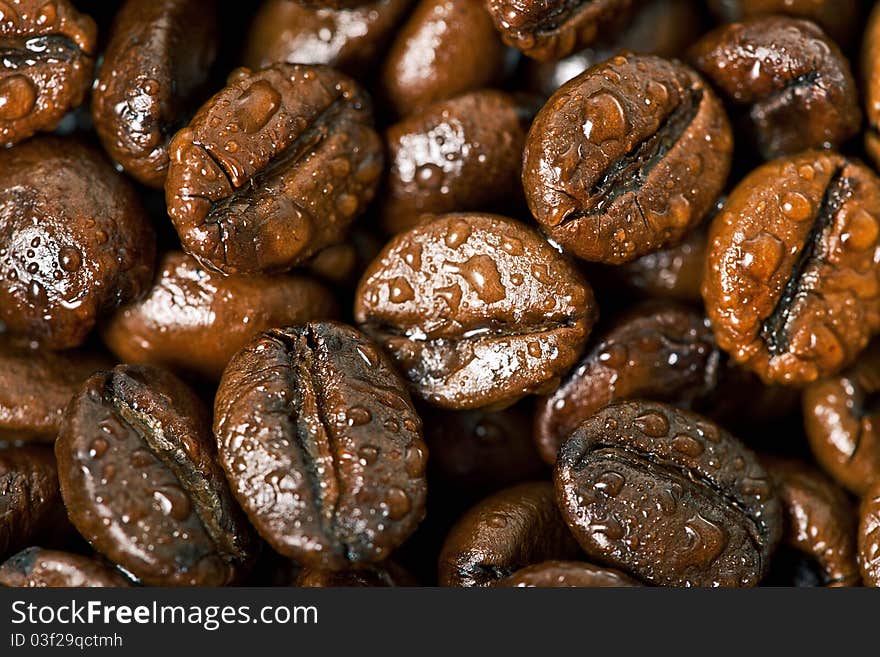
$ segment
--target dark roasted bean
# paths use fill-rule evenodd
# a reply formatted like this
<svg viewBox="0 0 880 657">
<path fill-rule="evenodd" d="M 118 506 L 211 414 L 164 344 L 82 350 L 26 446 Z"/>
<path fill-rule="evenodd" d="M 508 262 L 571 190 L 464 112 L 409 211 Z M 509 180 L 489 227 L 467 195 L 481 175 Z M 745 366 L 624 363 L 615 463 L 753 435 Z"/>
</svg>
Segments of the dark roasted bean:
<svg viewBox="0 0 880 657">
<path fill-rule="evenodd" d="M 172 136 L 186 121 L 196 108 L 217 52 L 217 20 L 214 0 L 127 0 L 117 14 L 93 96 L 92 113 L 95 129 L 108 153 L 129 174 L 146 185 L 163 189 L 169 163 L 168 144 Z"/>
<path fill-rule="evenodd" d="M 30 544 L 40 536 L 56 518 L 55 512 L 60 505 L 59 487 L 55 461 L 50 448 L 34 447 L 13 447 L 0 449 L 0 560 Z"/>
<path fill-rule="evenodd" d="M 708 4 L 717 15 L 726 22 L 731 22 L 765 15 L 782 14 L 798 18 L 805 18 L 818 24 L 840 44 L 847 44 L 857 26 L 860 12 L 858 0 L 708 0 Z"/>
<path fill-rule="evenodd" d="M 356 292 L 355 320 L 392 354 L 417 395 L 437 406 L 459 409 L 509 405 L 529 393 L 547 390 L 577 360 L 596 315 L 592 291 L 573 266 L 531 229 L 515 221 L 494 215 L 445 214 L 395 237 L 368 268 Z"/>
<path fill-rule="evenodd" d="M 233 583 L 245 573 L 256 554 L 253 534 L 235 503 L 217 460 L 207 410 L 191 390 L 165 370 L 147 366 L 121 365 L 110 371 L 92 375 L 69 405 L 55 447 L 62 493 L 71 521 L 95 549 L 148 585 L 216 586 Z"/>
<path fill-rule="evenodd" d="M 240 68 L 229 77 L 228 86 L 203 105 L 188 127 L 177 133 L 170 146 L 171 160 L 165 187 L 168 210 L 186 251 L 204 263 L 227 274 L 286 271 L 331 244 L 341 241 L 350 223 L 371 199 L 379 180 L 383 161 L 380 140 L 373 128 L 368 98 L 354 81 L 328 67 L 280 64 L 255 72 Z"/>
<path fill-rule="evenodd" d="M 553 488 L 548 482 L 524 483 L 493 494 L 468 511 L 455 525 L 446 539 L 439 560 L 439 585 L 465 587 L 488 586 L 530 565 L 553 559 L 567 559 L 577 557 L 579 550 L 555 503 Z"/>
<path fill-rule="evenodd" d="M 33 588 L 38 587 L 128 587 L 131 583 L 117 570 L 100 560 L 75 554 L 35 547 L 30 547 L 16 554 L 0 565 L 0 586 Z"/>
<path fill-rule="evenodd" d="M 768 163 L 749 174 L 735 189 L 711 225 L 703 297 L 719 345 L 739 363 L 744 363 L 767 382 L 801 385 L 837 371 L 850 362 L 880 328 L 880 262 L 877 257 L 880 240 L 880 181 L 865 167 L 832 152 L 810 152 Z"/>
<path fill-rule="evenodd" d="M 858 532 L 858 541 L 859 563 L 864 586 L 880 587 L 880 482 L 876 482 L 866 492 L 861 502 Z"/>
<path fill-rule="evenodd" d="M 709 212 L 726 183 L 732 148 L 730 127 L 719 101 L 696 73 L 681 64 L 646 55 L 620 56 L 594 67 L 562 86 L 539 112 L 528 135 L 524 157 L 523 184 L 530 209 L 548 236 L 572 253 L 587 260 L 620 264 L 676 243 Z"/>
<path fill-rule="evenodd" d="M 613 569 L 596 566 L 585 562 L 573 561 L 547 561 L 521 569 L 510 576 L 495 582 L 495 586 L 506 587 L 624 587 L 642 586 L 639 582 L 619 571 Z"/>
<path fill-rule="evenodd" d="M 678 586 L 756 586 L 768 569 L 770 556 L 779 542 L 782 530 L 782 511 L 771 480 L 754 455 L 735 438 L 700 416 L 659 403 L 632 401 L 610 405 L 582 424 L 560 450 L 555 473 L 557 495 L 563 514 L 585 552 L 593 558 L 655 584 Z"/>
<path fill-rule="evenodd" d="M 421 424 L 401 380 L 384 355 L 356 330 L 337 323 L 312 323 L 260 335 L 231 360 L 222 378 L 215 402 L 214 428 L 223 465 L 235 493 L 256 528 L 275 550 L 310 568 L 338 570 L 383 560 L 411 534 L 424 515 L 426 448 L 421 436 Z"/>
</svg>

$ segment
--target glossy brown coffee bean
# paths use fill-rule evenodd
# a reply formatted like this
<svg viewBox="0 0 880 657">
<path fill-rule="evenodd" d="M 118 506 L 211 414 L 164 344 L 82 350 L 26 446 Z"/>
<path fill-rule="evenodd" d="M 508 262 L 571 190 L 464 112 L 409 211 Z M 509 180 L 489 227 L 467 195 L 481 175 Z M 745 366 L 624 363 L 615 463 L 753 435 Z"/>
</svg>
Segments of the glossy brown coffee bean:
<svg viewBox="0 0 880 657">
<path fill-rule="evenodd" d="M 880 482 L 875 482 L 866 492 L 862 499 L 859 514 L 858 540 L 859 562 L 863 584 L 872 587 L 880 587 Z"/>
<path fill-rule="evenodd" d="M 448 99 L 473 90 L 495 86 L 501 81 L 505 68 L 506 50 L 480 0 L 421 0 L 395 37 L 384 64 L 380 84 L 381 93 L 395 114 L 403 117 L 439 101 Z"/>
<path fill-rule="evenodd" d="M 830 152 L 810 152 L 768 163 L 752 172 L 738 185 L 711 224 L 703 296 L 718 344 L 738 362 L 746 365 L 766 381 L 799 386 L 836 371 L 850 362 L 880 328 L 880 181 L 866 167 Z"/>
<path fill-rule="evenodd" d="M 439 585 L 444 586 L 469 587 L 488 586 L 530 565 L 554 559 L 568 559 L 578 557 L 579 550 L 556 505 L 552 484 L 534 481 L 503 490 L 483 500 L 460 518 L 446 538 L 439 560 Z"/>
<path fill-rule="evenodd" d="M 760 154 L 767 160 L 811 148 L 835 148 L 857 133 L 862 122 L 855 83 L 848 63 L 836 45 L 812 22 L 783 17 L 767 17 L 724 26 L 705 36 L 692 48 L 690 57 L 697 69 L 709 78 L 728 100 L 743 110 L 748 128 Z"/>
<path fill-rule="evenodd" d="M 196 108 L 216 56 L 219 36 L 214 0 L 127 0 L 117 13 L 92 98 L 92 115 L 95 128 L 107 152 L 130 175 L 146 185 L 162 189 L 169 164 L 168 145 L 171 138 Z"/>
<path fill-rule="evenodd" d="M 633 401 L 610 405 L 583 423 L 561 449 L 554 474 L 560 508 L 582 548 L 592 558 L 654 584 L 678 586 L 754 586 L 762 579 L 782 532 L 782 511 L 773 483 L 754 455 L 734 437 L 698 415 L 655 402 Z"/>
<path fill-rule="evenodd" d="M 170 146 L 171 160 L 165 188 L 168 210 L 186 251 L 205 264 L 226 274 L 286 271 L 333 243 L 341 241 L 349 225 L 374 195 L 383 162 L 380 139 L 373 129 L 368 97 L 354 81 L 328 67 L 280 64 L 255 72 L 240 68 L 229 77 L 228 86 L 213 97 L 198 111 L 189 126 L 176 134 Z"/>
<path fill-rule="evenodd" d="M 874 340 L 868 348 L 858 356 L 854 365 L 839 375 L 821 379 L 805 388 L 803 395 L 803 413 L 806 432 L 815 460 L 838 482 L 857 495 L 863 495 L 874 481 L 880 480 L 880 340 Z"/>
<path fill-rule="evenodd" d="M 847 45 L 858 25 L 860 10 L 858 0 L 708 0 L 708 5 L 719 18 L 726 22 L 732 22 L 755 17 L 778 14 L 807 19 L 816 23 L 842 45 Z"/>
<path fill-rule="evenodd" d="M 528 566 L 503 579 L 497 581 L 494 585 L 500 587 L 537 587 L 541 588 L 576 587 L 635 587 L 642 586 L 639 582 L 619 571 L 579 561 L 548 561 Z"/>
<path fill-rule="evenodd" d="M 559 60 L 543 62 L 532 60 L 526 62 L 525 74 L 528 88 L 546 97 L 550 96 L 562 85 L 591 67 L 604 61 L 623 51 L 657 55 L 663 57 L 677 57 L 700 36 L 703 22 L 701 9 L 697 0 L 640 0 L 639 9 L 627 24 L 618 31 L 602 32 L 591 46 Z"/>
<path fill-rule="evenodd" d="M 495 25 L 508 45 L 519 49 L 532 58 L 543 61 L 559 59 L 591 44 L 606 30 L 620 28 L 633 4 L 633 0 L 596 0 L 585 2 L 573 2 L 569 0 L 484 0 Z"/>
<path fill-rule="evenodd" d="M 708 235 L 708 223 L 704 223 L 687 233 L 680 243 L 643 256 L 631 262 L 614 269 L 612 273 L 616 280 L 645 297 L 675 300 L 685 302 L 702 302 L 701 287 L 705 264 Z"/>
<path fill-rule="evenodd" d="M 30 547 L 14 555 L 0 565 L 0 586 L 32 588 L 39 587 L 127 587 L 132 585 L 118 570 L 98 559 L 65 552 L 37 547 Z"/>
<path fill-rule="evenodd" d="M 367 338 L 348 326 L 327 322 L 301 325 L 262 333 L 232 359 L 224 373 L 215 401 L 214 429 L 222 462 L 235 494 L 256 528 L 275 550 L 310 568 L 340 570 L 383 560 L 413 532 L 423 516 L 426 493 L 425 467 L 427 451 L 421 436 L 421 424 L 401 380 L 386 357 Z"/>
<path fill-rule="evenodd" d="M 0 316 L 10 333 L 35 341 L 52 350 L 80 346 L 101 315 L 138 296 L 146 289 L 153 273 L 155 246 L 154 232 L 133 188 L 96 152 L 73 141 L 46 136 L 0 152 Z"/>
<path fill-rule="evenodd" d="M 535 439 L 543 459 L 550 464 L 555 463 L 559 449 L 580 424 L 608 404 L 623 399 L 646 398 L 687 407 L 709 395 L 716 386 L 719 376 L 719 353 L 707 322 L 701 313 L 687 307 L 670 304 L 647 304 L 626 314 L 601 336 L 555 392 L 539 400 L 535 420 Z"/>
<path fill-rule="evenodd" d="M 530 117 L 526 108 L 504 92 L 482 90 L 435 104 L 389 128 L 385 137 L 390 167 L 379 210 L 383 228 L 393 235 L 417 224 L 423 214 L 440 214 L 445 212 L 490 210 L 513 206 L 522 195 L 520 179 L 523 147 Z"/>
<path fill-rule="evenodd" d="M 273 276 L 224 276 L 201 267 L 196 260 L 180 252 L 172 251 L 163 256 L 152 288 L 143 299 L 120 309 L 102 328 L 102 338 L 122 362 L 159 365 L 181 373 L 194 374 L 209 380 L 218 380 L 230 358 L 257 334 L 268 329 L 316 319 L 334 318 L 337 314 L 337 305 L 331 292 L 324 286 L 306 277 L 289 275 Z"/>
<path fill-rule="evenodd" d="M 857 586 L 860 582 L 856 543 L 856 512 L 847 495 L 824 475 L 805 463 L 788 459 L 766 459 L 763 464 L 775 482 L 783 510 L 784 522 L 783 544 L 815 564 L 819 575 L 819 584 L 823 586 Z"/>
<path fill-rule="evenodd" d="M 875 167 L 880 167 L 880 6 L 875 5 L 867 24 L 862 43 L 861 58 L 862 92 L 868 125 L 865 133 L 864 146 Z"/>
<path fill-rule="evenodd" d="M 61 504 L 55 460 L 50 449 L 39 446 L 27 447 L 12 447 L 0 449 L 0 560 L 30 544 L 57 518 L 56 513 Z"/>
<path fill-rule="evenodd" d="M 587 260 L 619 265 L 680 241 L 710 210 L 725 184 L 730 164 L 732 145 L 730 127 L 719 100 L 694 71 L 678 63 L 646 55 L 620 56 L 596 66 L 562 86 L 538 114 L 527 137 L 523 169 L 523 183 L 530 209 L 546 234 L 565 249 Z"/>
<path fill-rule="evenodd" d="M 502 488 L 545 477 L 545 467 L 536 449 L 532 435 L 532 405 L 525 401 L 511 407 L 498 411 L 477 410 L 471 411 L 452 411 L 433 409 L 423 412 L 425 436 L 431 455 L 431 471 L 450 489 L 468 496 L 483 496 Z"/>
<path fill-rule="evenodd" d="M 592 291 L 574 267 L 533 230 L 513 220 L 494 215 L 454 214 L 439 216 L 394 238 L 365 272 L 355 296 L 355 321 L 391 354 L 416 394 L 438 407 L 461 409 L 510 405 L 523 396 L 552 387 L 579 356 L 597 313 Z"/>
<path fill-rule="evenodd" d="M 217 459 L 207 411 L 195 394 L 174 376 L 161 369 L 147 366 L 123 365 L 91 377 L 68 407 L 55 448 L 62 493 L 72 523 L 95 549 L 148 585 L 219 586 L 237 581 L 252 563 L 256 546 L 253 534 L 235 503 Z"/>
<path fill-rule="evenodd" d="M 244 64 L 255 70 L 277 63 L 326 64 L 351 75 L 367 74 L 383 53 L 396 28 L 412 4 L 412 0 L 375 0 L 354 8 L 340 9 L 306 5 L 288 0 L 268 0 L 262 3 L 251 25 L 246 43 Z"/>
<path fill-rule="evenodd" d="M 358 568 L 339 572 L 328 570 L 318 570 L 310 568 L 301 568 L 291 585 L 298 587 L 312 588 L 343 587 L 386 587 L 417 586 L 416 582 L 409 573 L 393 562 L 388 561 L 378 564 L 366 564 Z"/>
<path fill-rule="evenodd" d="M 112 366 L 111 360 L 105 355 L 90 351 L 51 352 L 46 350 L 17 347 L 3 341 L 0 345 L 0 439 L 22 441 L 51 442 L 55 440 L 65 407 L 87 378 L 95 372 Z"/>
<path fill-rule="evenodd" d="M 77 11 L 68 0 L 17 0 L 0 6 L 0 144 L 10 145 L 21 141 L 40 131 L 52 131 L 68 111 L 82 103 L 91 81 L 96 45 L 96 26 L 91 18 Z"/>
</svg>

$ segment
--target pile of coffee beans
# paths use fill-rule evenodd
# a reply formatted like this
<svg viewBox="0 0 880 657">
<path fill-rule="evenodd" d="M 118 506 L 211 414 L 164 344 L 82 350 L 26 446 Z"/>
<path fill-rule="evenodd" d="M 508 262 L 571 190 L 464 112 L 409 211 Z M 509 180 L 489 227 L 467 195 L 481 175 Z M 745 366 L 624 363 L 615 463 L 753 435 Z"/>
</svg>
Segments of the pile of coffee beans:
<svg viewBox="0 0 880 657">
<path fill-rule="evenodd" d="M 265 0 L 255 3 L 183 0 L 3 0 L 0 4 L 0 586 L 880 586 L 880 5 L 854 0 Z"/>
</svg>

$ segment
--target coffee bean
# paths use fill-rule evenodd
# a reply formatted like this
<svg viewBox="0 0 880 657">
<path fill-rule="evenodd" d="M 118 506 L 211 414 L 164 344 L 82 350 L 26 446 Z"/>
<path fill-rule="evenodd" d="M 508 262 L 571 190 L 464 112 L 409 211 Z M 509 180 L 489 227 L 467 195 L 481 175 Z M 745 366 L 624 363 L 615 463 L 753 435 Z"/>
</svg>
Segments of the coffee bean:
<svg viewBox="0 0 880 657">
<path fill-rule="evenodd" d="M 811 148 L 835 148 L 857 133 L 862 122 L 855 83 L 848 63 L 836 45 L 815 25 L 807 21 L 781 17 L 767 17 L 724 26 L 702 38 L 691 50 L 691 59 L 698 70 L 708 77 L 729 101 L 743 109 L 744 119 L 760 154 L 767 160 Z"/>
<path fill-rule="evenodd" d="M 860 356 L 854 365 L 839 375 L 822 379 L 808 386 L 803 392 L 803 414 L 807 437 L 816 461 L 838 482 L 857 495 L 863 495 L 875 480 L 880 480 L 880 340 L 875 340 Z"/>
<path fill-rule="evenodd" d="M 68 0 L 16 0 L 12 7 L 4 3 L 0 12 L 0 144 L 11 145 L 29 138 L 37 132 L 54 130 L 68 111 L 82 103 L 91 81 L 96 45 L 96 25 L 90 17 L 77 11 Z M 0 170 L 9 166 L 3 163 Z"/>
<path fill-rule="evenodd" d="M 637 308 L 618 320 L 593 346 L 556 391 L 539 402 L 535 420 L 535 439 L 543 459 L 553 465 L 560 447 L 578 426 L 596 412 L 611 403 L 623 399 L 644 398 L 671 402 L 678 406 L 688 406 L 708 396 L 716 386 L 719 374 L 719 353 L 707 323 L 700 313 L 683 306 L 653 303 Z"/>
<path fill-rule="evenodd" d="M 876 168 L 880 163 L 880 7 L 875 6 L 868 21 L 863 42 L 861 61 L 863 83 L 862 90 L 864 105 L 868 126 L 865 132 L 864 144 L 867 154 L 872 160 Z"/>
<path fill-rule="evenodd" d="M 75 554 L 35 547 L 30 547 L 16 554 L 0 565 L 0 586 L 33 588 L 38 587 L 128 587 L 131 583 L 117 570 L 100 560 Z"/>
<path fill-rule="evenodd" d="M 158 276 L 148 294 L 141 300 L 121 308 L 102 328 L 102 335 L 109 348 L 124 362 L 159 365 L 183 373 L 194 374 L 209 380 L 218 380 L 230 358 L 257 334 L 275 326 L 336 317 L 337 305 L 329 289 L 306 277 L 289 275 L 274 276 L 224 276 L 201 267 L 196 260 L 182 253 L 173 251 L 165 254 L 160 264 Z"/>
<path fill-rule="evenodd" d="M 470 510 L 457 522 L 446 539 L 439 559 L 439 582 L 441 586 L 456 586 L 461 587 L 488 586 L 509 576 L 527 566 L 554 559 L 567 559 L 577 557 L 579 550 L 556 506 L 552 485 L 544 482 L 532 482 L 502 490 L 485 499 Z"/>
<path fill-rule="evenodd" d="M 718 343 L 737 362 L 745 364 L 768 382 L 801 385 L 837 371 L 851 362 L 880 328 L 880 265 L 875 257 L 880 240 L 880 181 L 865 167 L 834 153 L 809 152 L 763 165 L 748 175 L 735 189 L 711 225 L 703 297 Z"/>
<path fill-rule="evenodd" d="M 341 241 L 348 227 L 373 196 L 382 168 L 381 143 L 373 129 L 368 98 L 354 81 L 327 67 L 280 64 L 255 72 L 240 68 L 229 77 L 228 86 L 203 105 L 188 127 L 177 133 L 169 147 L 171 158 L 165 189 L 168 211 L 186 251 L 203 263 L 226 274 L 286 271 L 331 244 Z"/>
<path fill-rule="evenodd" d="M 505 48 L 480 2 L 473 0 L 420 0 L 394 39 L 385 61 L 379 86 L 381 95 L 397 116 L 406 116 L 439 101 L 453 98 L 469 91 L 495 86 L 500 82 L 505 71 Z"/>
<path fill-rule="evenodd" d="M 91 376 L 68 406 L 55 448 L 62 493 L 71 521 L 94 548 L 143 582 L 153 585 L 217 586 L 236 582 L 244 575 L 254 558 L 256 546 L 252 533 L 235 503 L 217 460 L 206 409 L 192 391 L 167 371 L 147 366 L 123 365 Z"/>
<path fill-rule="evenodd" d="M 92 112 L 95 129 L 108 153 L 127 173 L 150 187 L 163 188 L 169 163 L 168 142 L 197 106 L 218 50 L 218 30 L 215 6 L 211 0 L 127 0 L 117 14 L 93 95 Z"/>
<path fill-rule="evenodd" d="M 708 0 L 708 5 L 717 16 L 725 22 L 732 22 L 754 17 L 778 14 L 807 19 L 818 24 L 840 44 L 846 44 L 852 37 L 858 23 L 860 11 L 858 0 Z"/>
<path fill-rule="evenodd" d="M 859 515 L 858 538 L 859 565 L 864 586 L 880 587 L 880 483 L 874 483 L 866 492 L 862 499 Z"/>
<path fill-rule="evenodd" d="M 356 569 L 339 572 L 328 570 L 317 570 L 309 568 L 301 568 L 292 585 L 297 587 L 314 588 L 339 587 L 386 587 L 413 586 L 418 585 L 410 574 L 393 562 L 386 562 L 379 564 L 366 564 Z"/>
<path fill-rule="evenodd" d="M 568 0 L 486 0 L 486 6 L 497 28 L 508 45 L 519 49 L 529 56 L 542 61 L 558 59 L 588 45 L 597 39 L 602 31 L 611 28 L 620 27 L 633 4 L 632 0 L 596 0 L 589 2 L 572 2 Z"/>
<path fill-rule="evenodd" d="M 12 447 L 0 449 L 0 522 L 0 560 L 21 549 L 38 539 L 43 531 L 50 527 L 56 517 L 56 512 L 60 504 L 57 470 L 51 450 L 40 446 L 26 447 Z"/>
<path fill-rule="evenodd" d="M 635 587 L 642 586 L 639 582 L 617 570 L 596 566 L 585 562 L 573 561 L 547 561 L 521 569 L 510 576 L 495 582 L 495 586 L 506 587 Z"/>
<path fill-rule="evenodd" d="M 783 544 L 817 565 L 820 576 L 819 584 L 823 586 L 856 586 L 861 582 L 857 560 L 856 537 L 856 513 L 846 494 L 820 472 L 796 459 L 764 459 L 764 465 L 776 484 L 784 515 Z"/>
<path fill-rule="evenodd" d="M 696 73 L 681 64 L 646 55 L 628 55 L 615 58 L 594 67 L 562 86 L 539 112 L 527 137 L 523 169 L 523 185 L 530 209 L 548 236 L 572 253 L 587 260 L 619 265 L 678 242 L 709 212 L 723 188 L 729 170 L 732 145 L 730 127 L 719 101 Z"/>
<path fill-rule="evenodd" d="M 734 437 L 700 416 L 656 402 L 631 401 L 610 405 L 584 422 L 561 448 L 555 471 L 556 490 L 562 513 L 585 552 L 598 561 L 623 570 L 653 584 L 680 586 L 756 586 L 768 569 L 770 557 L 782 534 L 781 506 L 772 482 L 753 454 Z"/>
<path fill-rule="evenodd" d="M 10 333 L 37 342 L 50 349 L 67 349 L 82 344 L 100 316 L 121 304 L 138 297 L 146 288 L 152 276 L 155 253 L 155 234 L 133 188 L 96 152 L 72 140 L 44 137 L 0 152 L 0 318 Z"/>
<path fill-rule="evenodd" d="M 244 58 L 245 65 L 255 70 L 277 63 L 326 64 L 350 75 L 363 75 L 368 73 L 383 53 L 396 28 L 412 4 L 411 0 L 376 0 L 354 7 L 341 9 L 285 0 L 268 0 L 261 4 L 249 31 Z"/>
<path fill-rule="evenodd" d="M 86 379 L 95 372 L 112 366 L 111 360 L 105 355 L 97 352 L 82 350 L 66 352 L 51 352 L 46 350 L 17 347 L 5 342 L 0 342 L 0 437 L 20 441 L 53 442 L 56 438 L 65 407 Z"/>
<path fill-rule="evenodd" d="M 378 348 L 356 330 L 338 323 L 312 323 L 261 334 L 230 361 L 216 395 L 214 424 L 221 460 L 234 492 L 256 528 L 275 550 L 310 568 L 338 570 L 383 560 L 412 533 L 424 515 L 426 449 L 421 436 L 421 423 L 399 378 Z"/>
<path fill-rule="evenodd" d="M 578 357 L 597 314 L 591 288 L 564 258 L 528 227 L 505 217 L 475 214 L 451 214 L 438 217 L 399 235 L 389 243 L 367 270 L 356 292 L 355 321 L 391 353 L 416 394 L 438 407 L 461 409 L 509 405 L 527 394 L 551 388 Z"/>
</svg>

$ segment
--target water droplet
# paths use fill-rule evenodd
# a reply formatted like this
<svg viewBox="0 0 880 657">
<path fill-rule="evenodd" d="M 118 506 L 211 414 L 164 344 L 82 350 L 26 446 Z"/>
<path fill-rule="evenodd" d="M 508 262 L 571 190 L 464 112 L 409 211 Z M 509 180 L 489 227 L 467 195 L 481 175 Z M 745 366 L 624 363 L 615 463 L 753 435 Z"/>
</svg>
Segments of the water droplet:
<svg viewBox="0 0 880 657">
<path fill-rule="evenodd" d="M 103 230 L 100 229 L 95 232 L 95 237 L 96 241 L 99 245 L 103 245 L 108 241 L 108 237 L 107 233 Z"/>
<path fill-rule="evenodd" d="M 360 344 L 356 347 L 356 351 L 369 368 L 376 368 L 379 363 L 379 357 L 374 347 L 368 344 Z"/>
<path fill-rule="evenodd" d="M 422 264 L 422 245 L 417 243 L 413 243 L 401 250 L 401 255 L 408 266 L 414 270 L 420 269 Z"/>
<path fill-rule="evenodd" d="M 617 343 L 613 343 L 609 345 L 599 354 L 598 359 L 602 364 L 614 369 L 619 369 L 623 367 L 627 364 L 629 357 L 628 350 L 624 345 Z"/>
<path fill-rule="evenodd" d="M 0 120 L 11 121 L 22 119 L 30 114 L 36 103 L 38 92 L 33 83 L 23 75 L 13 75 L 0 81 Z"/>
<path fill-rule="evenodd" d="M 488 303 L 498 302 L 506 298 L 506 290 L 503 284 L 496 264 L 491 256 L 481 254 L 470 257 L 466 262 L 461 264 L 453 263 L 447 263 L 447 267 L 450 272 L 458 274 L 467 281 L 471 288 L 483 302 Z"/>
<path fill-rule="evenodd" d="M 549 285 L 553 283 L 553 280 L 547 263 L 536 263 L 532 265 L 530 272 L 533 278 L 540 283 L 545 285 Z"/>
<path fill-rule="evenodd" d="M 369 423 L 372 419 L 372 414 L 367 408 L 360 406 L 353 406 L 346 411 L 346 419 L 348 426 L 360 426 Z"/>
<path fill-rule="evenodd" d="M 676 496 L 671 490 L 661 490 L 657 497 L 657 503 L 659 508 L 665 515 L 670 516 L 674 514 L 677 508 L 678 504 Z"/>
<path fill-rule="evenodd" d="M 414 292 L 408 281 L 402 277 L 397 277 L 389 282 L 389 299 L 394 303 L 404 303 L 414 299 Z"/>
<path fill-rule="evenodd" d="M 281 107 L 282 98 L 279 92 L 266 80 L 258 80 L 252 84 L 236 99 L 233 111 L 236 119 L 246 133 L 251 134 L 256 133 L 264 127 Z"/>
<path fill-rule="evenodd" d="M 699 513 L 687 520 L 684 525 L 685 535 L 681 545 L 676 551 L 678 565 L 682 567 L 697 566 L 706 566 L 712 563 L 726 547 L 729 541 L 728 533 L 723 527 L 711 521 Z"/>
<path fill-rule="evenodd" d="M 508 521 L 505 515 L 499 512 L 495 512 L 490 514 L 487 518 L 487 524 L 491 527 L 497 529 L 503 529 L 507 527 Z"/>
<path fill-rule="evenodd" d="M 812 216 L 813 208 L 811 202 L 802 194 L 798 192 L 788 192 L 782 196 L 780 203 L 780 207 L 783 213 L 790 219 L 797 222 L 801 222 L 808 219 Z"/>
<path fill-rule="evenodd" d="M 392 520 L 399 520 L 403 518 L 408 514 L 412 507 L 410 499 L 404 490 L 398 487 L 391 487 L 388 491 L 385 502 L 388 508 L 388 517 Z"/>
<path fill-rule="evenodd" d="M 518 256 L 524 254 L 524 249 L 522 241 L 513 237 L 504 237 L 501 242 L 501 248 L 507 253 L 514 256 Z"/>
<path fill-rule="evenodd" d="M 784 246 L 781 240 L 767 232 L 761 232 L 753 238 L 744 241 L 740 263 L 742 268 L 749 277 L 758 282 L 765 283 L 777 270 L 781 264 L 784 256 Z"/>
<path fill-rule="evenodd" d="M 527 351 L 529 355 L 535 358 L 540 358 L 543 352 L 542 351 L 541 344 L 538 342 L 529 342 L 527 346 Z"/>
<path fill-rule="evenodd" d="M 669 92 L 667 87 L 663 84 L 655 80 L 651 80 L 647 83 L 646 90 L 646 95 L 653 105 L 662 105 L 666 103 L 669 97 Z"/>
<path fill-rule="evenodd" d="M 73 246 L 65 246 L 60 249 L 58 260 L 60 265 L 63 270 L 72 273 L 80 269 L 82 262 L 82 255 L 79 249 Z"/>
<path fill-rule="evenodd" d="M 383 424 L 383 428 L 387 431 L 391 433 L 398 433 L 400 430 L 400 425 L 398 421 L 392 418 L 387 420 Z"/>
<path fill-rule="evenodd" d="M 116 466 L 111 463 L 107 463 L 102 469 L 102 479 L 101 481 L 102 485 L 107 485 L 112 483 L 115 477 L 116 471 Z"/>
<path fill-rule="evenodd" d="M 424 189 L 429 190 L 435 190 L 441 187 L 444 181 L 443 170 L 435 164 L 429 163 L 418 168 L 415 175 L 415 179 L 418 185 Z"/>
<path fill-rule="evenodd" d="M 344 218 L 349 219 L 355 215 L 359 206 L 359 202 L 357 197 L 351 194 L 342 193 L 339 197 L 336 202 L 337 209 Z"/>
<path fill-rule="evenodd" d="M 379 450 L 377 447 L 370 445 L 365 445 L 358 449 L 358 456 L 364 465 L 371 465 L 377 461 L 379 454 Z"/>
<path fill-rule="evenodd" d="M 161 87 L 158 81 L 154 79 L 148 79 L 143 82 L 142 88 L 147 95 L 154 96 L 158 94 Z"/>
<path fill-rule="evenodd" d="M 624 108 L 619 99 L 609 92 L 603 92 L 589 98 L 586 103 L 585 118 L 583 129 L 585 137 L 594 143 L 600 144 L 606 141 L 624 139 L 629 129 L 629 122 Z"/>
<path fill-rule="evenodd" d="M 405 449 L 404 454 L 404 461 L 407 474 L 412 478 L 420 477 L 425 473 L 426 457 L 424 452 L 420 447 L 414 446 L 410 446 Z"/>
<path fill-rule="evenodd" d="M 841 236 L 841 240 L 847 250 L 854 251 L 862 251 L 876 246 L 880 226 L 878 226 L 878 220 L 863 208 L 857 208 L 848 212 L 845 219 L 844 230 Z"/>
<path fill-rule="evenodd" d="M 669 430 L 669 422 L 665 415 L 658 411 L 650 411 L 634 419 L 634 425 L 647 436 L 658 438 L 666 435 Z"/>
<path fill-rule="evenodd" d="M 589 529 L 591 533 L 602 535 L 608 539 L 615 541 L 622 539 L 625 533 L 624 528 L 619 521 L 612 517 L 608 517 L 603 521 L 592 524 Z M 602 538 L 596 542 L 604 542 Z"/>
<path fill-rule="evenodd" d="M 450 286 L 436 289 L 436 293 L 448 306 L 452 312 L 458 312 L 463 293 L 461 287 L 456 284 Z"/>
<path fill-rule="evenodd" d="M 598 477 L 594 485 L 594 488 L 605 493 L 607 496 L 614 497 L 619 494 L 626 482 L 624 477 L 619 473 L 612 471 L 606 471 Z"/>
<path fill-rule="evenodd" d="M 684 434 L 680 434 L 675 436 L 671 443 L 673 450 L 690 457 L 696 457 L 703 453 L 704 447 L 700 441 L 691 436 Z"/>
<path fill-rule="evenodd" d="M 466 242 L 470 236 L 472 231 L 470 224 L 463 220 L 454 220 L 448 228 L 444 240 L 446 245 L 451 249 L 456 249 Z"/>
<path fill-rule="evenodd" d="M 52 26 L 56 23 L 58 12 L 56 4 L 54 1 L 48 1 L 39 10 L 36 15 L 36 24 L 42 27 L 48 27 Z"/>
<path fill-rule="evenodd" d="M 153 498 L 162 513 L 179 521 L 187 519 L 191 512 L 191 503 L 185 492 L 177 486 L 173 485 L 169 485 L 161 487 L 153 492 Z"/>
<path fill-rule="evenodd" d="M 130 461 L 133 466 L 137 468 L 143 468 L 148 467 L 156 463 L 156 457 L 154 457 L 152 453 L 145 449 L 137 449 L 130 455 Z"/>
<path fill-rule="evenodd" d="M 96 459 L 100 459 L 106 452 L 110 444 L 104 438 L 96 438 L 91 443 L 89 449 L 89 457 Z"/>
<path fill-rule="evenodd" d="M 28 273 L 32 275 L 35 274 L 39 271 L 39 267 L 38 263 L 34 262 L 30 262 L 26 267 L 27 274 Z"/>
<path fill-rule="evenodd" d="M 39 281 L 32 280 L 28 286 L 28 295 L 32 303 L 38 306 L 45 306 L 48 302 L 48 297 L 45 288 Z"/>
</svg>

